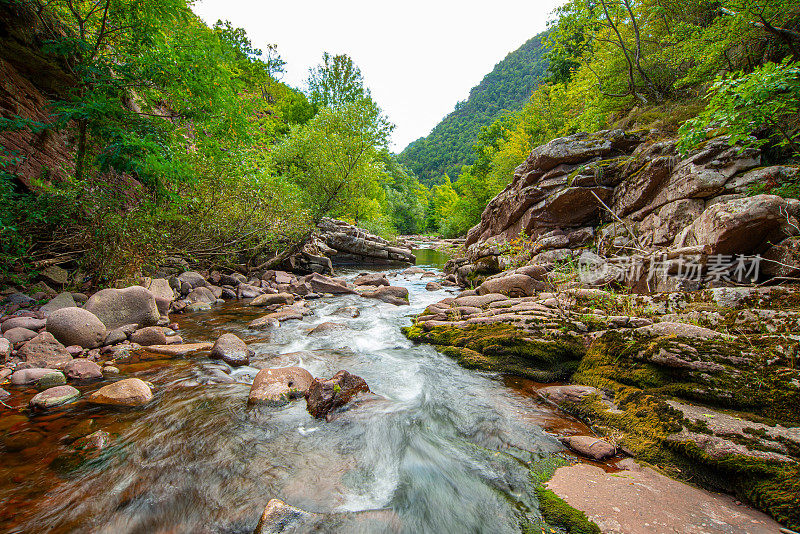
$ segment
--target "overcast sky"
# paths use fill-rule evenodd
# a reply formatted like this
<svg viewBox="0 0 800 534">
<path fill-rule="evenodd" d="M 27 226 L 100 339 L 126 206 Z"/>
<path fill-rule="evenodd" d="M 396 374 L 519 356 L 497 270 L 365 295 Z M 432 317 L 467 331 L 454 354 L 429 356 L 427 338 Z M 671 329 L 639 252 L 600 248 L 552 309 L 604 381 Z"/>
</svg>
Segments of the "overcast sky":
<svg viewBox="0 0 800 534">
<path fill-rule="evenodd" d="M 489 1 L 413 0 L 390 2 L 382 0 L 198 0 L 193 10 L 210 25 L 219 19 L 229 20 L 236 26 L 245 28 L 256 48 L 272 43 L 277 44 L 280 55 L 287 64 L 283 81 L 295 87 L 304 88 L 309 68 L 318 64 L 324 51 L 335 54 L 346 53 L 354 59 L 375 99 L 396 126 L 393 136 L 393 150 L 399 152 L 410 142 L 426 134 L 461 100 L 466 99 L 470 90 L 507 54 L 544 29 L 552 9 L 564 0 L 493 0 Z"/>
</svg>

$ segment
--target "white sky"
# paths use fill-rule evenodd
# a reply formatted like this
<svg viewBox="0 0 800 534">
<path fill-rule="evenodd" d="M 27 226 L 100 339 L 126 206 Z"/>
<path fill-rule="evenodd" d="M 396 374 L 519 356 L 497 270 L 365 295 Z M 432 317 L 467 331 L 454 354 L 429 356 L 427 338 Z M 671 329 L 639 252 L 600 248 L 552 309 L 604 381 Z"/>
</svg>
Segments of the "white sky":
<svg viewBox="0 0 800 534">
<path fill-rule="evenodd" d="M 428 133 L 492 68 L 510 52 L 544 29 L 551 11 L 564 0 L 492 0 L 488 1 L 412 0 L 389 2 L 385 0 L 283 0 L 276 2 L 265 0 L 197 0 L 193 10 L 210 25 L 219 19 L 230 20 L 235 27 L 244 27 L 256 48 L 275 42 L 282 59 L 287 62 L 283 81 L 295 87 L 304 88 L 309 68 L 319 64 L 324 50 L 334 54 L 346 53 L 354 59 L 375 99 L 395 124 L 392 148 L 398 153 L 410 142 Z"/>
</svg>

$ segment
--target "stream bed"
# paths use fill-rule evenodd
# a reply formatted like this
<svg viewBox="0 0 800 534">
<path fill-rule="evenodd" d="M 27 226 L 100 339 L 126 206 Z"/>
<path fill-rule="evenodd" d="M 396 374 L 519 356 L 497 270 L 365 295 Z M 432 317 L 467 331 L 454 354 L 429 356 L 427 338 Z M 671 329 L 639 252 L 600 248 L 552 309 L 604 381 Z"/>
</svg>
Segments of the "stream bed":
<svg viewBox="0 0 800 534">
<path fill-rule="evenodd" d="M 348 531 L 376 532 L 487 533 L 520 532 L 521 517 L 539 517 L 529 465 L 564 452 L 555 435 L 586 429 L 534 398 L 529 382 L 465 369 L 430 346 L 407 341 L 400 329 L 428 305 L 451 295 L 452 290 L 426 291 L 426 283 L 438 278 L 399 274 L 402 269 L 389 269 L 391 284 L 407 287 L 411 306 L 397 306 L 353 295 L 310 300 L 313 315 L 269 329 L 249 329 L 247 323 L 264 312 L 234 301 L 205 312 L 173 316 L 185 341 L 212 341 L 225 332 L 237 333 L 256 352 L 252 364 L 273 367 L 296 365 L 308 369 L 314 376 L 327 378 L 343 368 L 363 378 L 378 397 L 351 407 L 328 422 L 311 418 L 302 399 L 282 407 L 248 406 L 247 398 L 256 367 L 232 369 L 205 356 L 117 364 L 123 377 L 137 376 L 155 385 L 155 399 L 143 409 L 111 410 L 79 401 L 42 415 L 2 408 L 0 430 L 5 448 L 0 473 L 0 532 L 200 533 L 204 532 L 251 533 L 269 499 L 277 498 L 305 510 L 348 518 Z M 80 462 L 69 461 L 69 439 L 101 428 L 111 433 L 113 442 L 101 454 Z M 432 251 L 417 251 L 419 266 L 440 275 L 442 258 Z M 308 331 L 322 322 L 340 322 L 348 328 L 310 337 Z M 8 404 L 22 408 L 35 392 L 16 388 Z M 79 386 L 84 396 L 108 382 Z M 338 271 L 339 275 L 355 275 L 358 271 Z"/>
</svg>

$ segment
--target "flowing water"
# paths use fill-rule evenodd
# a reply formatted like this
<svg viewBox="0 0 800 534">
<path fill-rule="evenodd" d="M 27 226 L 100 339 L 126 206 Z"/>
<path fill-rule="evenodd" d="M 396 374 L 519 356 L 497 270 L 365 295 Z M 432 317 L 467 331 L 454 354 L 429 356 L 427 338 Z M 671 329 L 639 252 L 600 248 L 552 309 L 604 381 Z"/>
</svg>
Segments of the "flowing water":
<svg viewBox="0 0 800 534">
<path fill-rule="evenodd" d="M 119 364 L 123 376 L 137 376 L 155 384 L 155 400 L 143 409 L 111 412 L 79 401 L 47 415 L 35 416 L 5 411 L 0 420 L 6 446 L 0 471 L 0 532 L 251 532 L 271 497 L 311 511 L 349 518 L 345 532 L 379 532 L 389 528 L 411 533 L 518 532 L 521 515 L 538 516 L 528 464 L 563 450 L 551 430 L 577 425 L 535 401 L 526 382 L 468 370 L 426 345 L 414 345 L 399 330 L 428 305 L 450 295 L 446 290 L 427 292 L 424 285 L 432 279 L 416 275 L 393 277 L 392 284 L 409 288 L 411 305 L 399 307 L 355 296 L 333 297 L 310 301 L 315 315 L 268 330 L 251 330 L 245 325 L 261 313 L 235 302 L 219 306 L 213 310 L 179 317 L 180 332 L 187 341 L 212 340 L 225 331 L 238 334 L 257 352 L 253 362 L 269 362 L 269 366 L 300 365 L 316 376 L 329 377 L 342 368 L 364 378 L 377 397 L 370 397 L 328 422 L 311 418 L 302 399 L 283 407 L 247 406 L 247 396 L 256 368 L 230 369 L 205 357 Z M 97 428 L 112 432 L 113 444 L 99 456 L 76 465 L 62 461 L 68 448 L 64 436 L 85 434 Z M 308 330 L 327 320 L 346 324 L 348 329 L 310 337 Z M 427 250 L 418 254 L 418 263 L 435 272 L 444 258 Z M 17 391 L 10 404 L 23 405 L 34 392 Z M 339 310 L 353 306 L 361 312 L 357 319 Z M 219 383 L 228 371 L 237 383 Z M 102 384 L 80 387 L 84 395 Z"/>
</svg>

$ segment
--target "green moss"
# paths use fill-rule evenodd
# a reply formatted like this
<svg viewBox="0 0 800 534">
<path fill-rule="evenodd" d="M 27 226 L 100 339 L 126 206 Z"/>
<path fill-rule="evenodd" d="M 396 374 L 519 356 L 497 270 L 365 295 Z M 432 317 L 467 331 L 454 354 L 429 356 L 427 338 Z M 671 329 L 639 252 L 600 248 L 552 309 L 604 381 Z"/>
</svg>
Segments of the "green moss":
<svg viewBox="0 0 800 534">
<path fill-rule="evenodd" d="M 451 326 L 440 326 L 426 332 L 418 326 L 404 328 L 403 332 L 410 339 L 434 344 L 443 353 L 456 359 L 463 367 L 512 374 L 538 381 L 566 380 L 574 372 L 584 351 L 583 346 L 578 339 L 567 333 L 554 336 L 534 339 L 517 327 L 503 323 L 471 325 L 465 327 Z"/>
<path fill-rule="evenodd" d="M 552 491 L 542 487 L 538 487 L 536 491 L 542 515 L 546 522 L 564 529 L 570 534 L 600 534 L 600 529 L 596 524 L 590 521 L 584 513 L 572 507 Z"/>
</svg>

